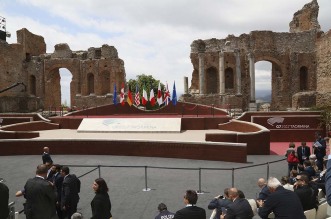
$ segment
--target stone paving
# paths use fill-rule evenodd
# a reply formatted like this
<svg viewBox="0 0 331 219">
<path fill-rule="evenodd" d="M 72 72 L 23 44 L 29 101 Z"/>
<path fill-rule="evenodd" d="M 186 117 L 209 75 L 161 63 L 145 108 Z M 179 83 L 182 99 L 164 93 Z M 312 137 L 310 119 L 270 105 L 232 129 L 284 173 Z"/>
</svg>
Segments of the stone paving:
<svg viewBox="0 0 331 219">
<path fill-rule="evenodd" d="M 53 162 L 65 165 L 69 165 L 71 172 L 81 177 L 82 185 L 78 207 L 86 219 L 91 217 L 90 203 L 94 195 L 91 187 L 94 180 L 99 177 L 98 169 L 88 173 L 99 165 L 101 177 L 105 178 L 110 190 L 109 192 L 112 204 L 113 219 L 135 218 L 143 219 L 154 218 L 157 213 L 157 205 L 161 202 L 167 204 L 169 210 L 174 212 L 184 207 L 183 196 L 185 190 L 192 189 L 201 191 L 197 205 L 206 209 L 208 219 L 211 213 L 207 206 L 211 199 L 222 192 L 224 188 L 232 186 L 232 168 L 236 168 L 259 164 L 265 164 L 272 161 L 281 160 L 284 156 L 271 155 L 267 156 L 255 155 L 248 156 L 248 162 L 244 164 L 227 162 L 181 159 L 145 157 L 98 155 L 52 155 Z M 36 166 L 41 163 L 41 155 L 0 156 L 0 178 L 4 178 L 10 190 L 10 201 L 15 201 L 16 211 L 23 210 L 24 197 L 15 198 L 15 193 L 23 187 L 27 179 L 34 176 Z M 259 190 L 256 184 L 257 179 L 261 177 L 267 177 L 267 165 L 234 170 L 234 186 L 244 191 L 247 198 L 255 198 Z M 40 138 L 97 138 L 114 136 L 114 133 L 92 133 L 81 135 L 68 130 L 53 132 L 42 131 Z M 287 173 L 287 164 L 284 160 L 269 164 L 270 176 L 281 177 Z M 188 136 L 182 135 L 186 140 L 197 140 L 201 132 L 189 132 Z M 24 214 L 20 214 L 20 218 L 25 218 Z M 151 191 L 144 191 L 147 187 Z M 199 168 L 201 177 L 199 180 Z"/>
</svg>

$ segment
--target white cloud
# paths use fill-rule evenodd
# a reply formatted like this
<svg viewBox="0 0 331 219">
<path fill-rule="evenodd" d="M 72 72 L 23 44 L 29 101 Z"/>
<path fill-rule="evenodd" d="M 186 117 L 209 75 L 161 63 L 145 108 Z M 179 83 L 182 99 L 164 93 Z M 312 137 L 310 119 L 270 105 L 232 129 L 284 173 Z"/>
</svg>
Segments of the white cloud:
<svg viewBox="0 0 331 219">
<path fill-rule="evenodd" d="M 48 52 L 54 52 L 54 45 L 67 42 L 72 50 L 86 50 L 90 47 L 99 47 L 103 44 L 116 46 L 120 58 L 124 60 L 127 79 L 134 78 L 138 74 L 144 73 L 152 75 L 163 82 L 167 81 L 171 85 L 175 79 L 178 93 L 183 93 L 183 77 L 188 76 L 191 82 L 192 66 L 189 58 L 191 42 L 196 39 L 223 38 L 230 34 L 238 35 L 244 33 L 248 33 L 254 30 L 271 30 L 277 32 L 285 32 L 289 30 L 289 23 L 292 19 L 294 13 L 311 0 L 249 0 L 169 0 L 165 1 L 145 0 L 134 1 L 130 0 L 82 0 L 78 1 L 68 0 L 47 1 L 42 0 L 13 0 L 0 2 L 0 15 L 7 18 L 7 28 L 13 35 L 9 42 L 16 42 L 16 30 L 25 27 L 35 34 L 42 35 L 46 42 Z M 320 10 L 319 21 L 323 30 L 327 31 L 330 27 L 329 11 L 331 11 L 331 2 L 327 0 L 319 0 Z M 256 69 L 257 81 L 263 87 L 266 72 L 264 68 L 257 65 Z M 35 16 L 36 12 L 43 16 Z"/>
</svg>

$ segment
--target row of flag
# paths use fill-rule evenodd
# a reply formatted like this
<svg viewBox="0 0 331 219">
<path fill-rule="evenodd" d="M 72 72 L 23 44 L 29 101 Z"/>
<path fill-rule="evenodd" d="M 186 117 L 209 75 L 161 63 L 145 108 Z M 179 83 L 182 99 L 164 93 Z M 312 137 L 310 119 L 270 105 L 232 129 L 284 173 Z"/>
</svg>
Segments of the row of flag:
<svg viewBox="0 0 331 219">
<path fill-rule="evenodd" d="M 162 93 L 160 84 L 159 82 L 157 96 L 155 99 L 153 87 L 150 91 L 150 94 L 148 99 L 147 91 L 143 87 L 142 99 L 140 99 L 140 94 L 139 90 L 138 85 L 136 85 L 136 89 L 134 97 L 134 102 L 131 90 L 129 88 L 127 95 L 126 101 L 131 107 L 134 103 L 137 107 L 141 104 L 145 106 L 148 102 L 150 102 L 150 106 L 154 106 L 157 102 L 160 107 L 163 104 L 168 105 L 170 101 L 171 101 L 173 105 L 177 105 L 177 98 L 175 82 L 174 80 L 172 98 L 168 89 L 168 85 L 166 82 L 165 90 L 163 96 Z M 124 83 L 122 83 L 121 91 L 120 96 L 120 102 L 119 102 L 123 107 L 125 104 L 125 98 Z M 116 84 L 114 84 L 114 89 L 113 102 L 116 106 L 117 102 L 117 93 Z"/>
</svg>

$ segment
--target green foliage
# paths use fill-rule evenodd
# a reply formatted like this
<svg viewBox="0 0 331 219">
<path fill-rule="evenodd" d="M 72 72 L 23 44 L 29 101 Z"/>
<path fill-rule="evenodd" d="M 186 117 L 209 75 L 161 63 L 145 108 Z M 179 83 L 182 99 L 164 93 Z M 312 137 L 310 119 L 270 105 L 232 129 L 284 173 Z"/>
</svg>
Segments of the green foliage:
<svg viewBox="0 0 331 219">
<path fill-rule="evenodd" d="M 142 74 L 136 76 L 136 79 L 131 79 L 127 82 L 127 86 L 131 91 L 133 95 L 133 97 L 136 91 L 136 87 L 137 83 L 138 85 L 139 92 L 140 94 L 141 99 L 143 94 L 143 88 L 145 88 L 149 98 L 150 92 L 150 90 L 153 88 L 155 99 L 157 98 L 158 85 L 160 83 L 161 88 L 161 89 L 163 93 L 165 85 L 161 83 L 160 82 L 160 80 L 158 80 L 154 79 L 152 75 L 148 75 Z M 148 110 L 152 110 L 160 108 L 159 107 L 157 103 L 153 106 L 155 107 L 150 106 L 150 105 L 149 101 L 146 106 L 147 111 Z"/>
</svg>

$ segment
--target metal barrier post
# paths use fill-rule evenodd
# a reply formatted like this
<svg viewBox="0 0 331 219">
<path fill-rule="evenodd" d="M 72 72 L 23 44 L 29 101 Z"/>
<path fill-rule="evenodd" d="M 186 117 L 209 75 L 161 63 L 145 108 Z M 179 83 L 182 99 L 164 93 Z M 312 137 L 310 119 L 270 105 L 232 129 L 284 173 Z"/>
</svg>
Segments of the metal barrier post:
<svg viewBox="0 0 331 219">
<path fill-rule="evenodd" d="M 145 189 L 144 187 L 143 191 L 151 191 L 151 189 L 147 187 L 147 166 L 145 166 Z"/>
<path fill-rule="evenodd" d="M 232 186 L 234 189 L 234 170 L 236 169 L 232 168 Z"/>
<path fill-rule="evenodd" d="M 201 189 L 201 168 L 199 168 L 199 190 L 196 192 L 199 194 L 204 194 L 204 193 Z"/>
<path fill-rule="evenodd" d="M 267 164 L 267 179 L 269 179 L 269 170 L 270 172 L 269 161 Z"/>
<path fill-rule="evenodd" d="M 10 202 L 8 205 L 9 210 L 9 214 L 8 219 L 15 219 L 15 207 L 14 206 L 15 202 Z"/>
<path fill-rule="evenodd" d="M 101 178 L 101 169 L 99 164 L 98 166 L 98 170 L 99 178 Z"/>
<path fill-rule="evenodd" d="M 15 219 L 19 219 L 19 212 L 15 212 Z"/>
</svg>

